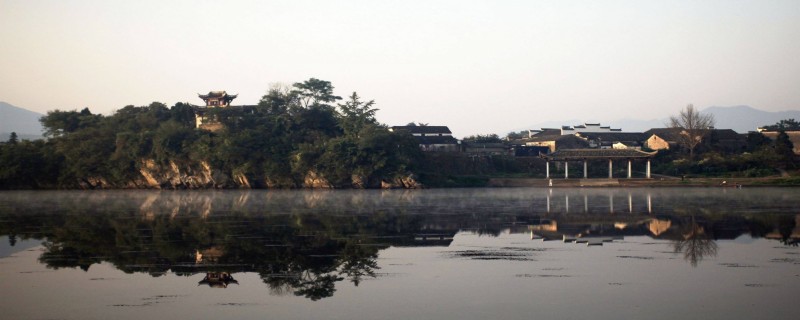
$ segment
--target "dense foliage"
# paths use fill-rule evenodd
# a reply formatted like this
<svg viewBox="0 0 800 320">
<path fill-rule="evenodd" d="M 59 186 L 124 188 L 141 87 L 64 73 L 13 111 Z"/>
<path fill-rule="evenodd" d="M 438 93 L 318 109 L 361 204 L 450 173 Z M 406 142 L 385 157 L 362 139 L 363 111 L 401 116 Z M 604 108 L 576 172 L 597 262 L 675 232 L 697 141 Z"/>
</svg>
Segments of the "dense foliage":
<svg viewBox="0 0 800 320">
<path fill-rule="evenodd" d="M 334 105 L 341 97 L 333 95 L 333 86 L 328 82 L 313 78 L 301 83 L 295 83 L 292 88 L 273 88 L 254 106 L 209 108 L 209 116 L 223 125 L 223 129 L 215 132 L 196 129 L 193 107 L 186 103 L 178 103 L 170 108 L 158 101 L 143 107 L 127 106 L 108 116 L 91 113 L 88 109 L 77 111 L 51 111 L 41 119 L 47 141 L 11 141 L 0 145 L 0 188 L 71 188 L 83 186 L 91 179 L 101 179 L 110 187 L 124 187 L 141 176 L 140 171 L 147 161 L 153 161 L 160 166 L 206 163 L 212 168 L 231 177 L 245 177 L 253 187 L 301 187 L 306 176 L 311 172 L 322 177 L 334 187 L 351 187 L 356 180 L 359 187 L 372 187 L 399 175 L 410 174 L 421 153 L 411 135 L 391 132 L 375 119 L 374 101 L 363 101 L 355 92 L 342 103 Z"/>
</svg>

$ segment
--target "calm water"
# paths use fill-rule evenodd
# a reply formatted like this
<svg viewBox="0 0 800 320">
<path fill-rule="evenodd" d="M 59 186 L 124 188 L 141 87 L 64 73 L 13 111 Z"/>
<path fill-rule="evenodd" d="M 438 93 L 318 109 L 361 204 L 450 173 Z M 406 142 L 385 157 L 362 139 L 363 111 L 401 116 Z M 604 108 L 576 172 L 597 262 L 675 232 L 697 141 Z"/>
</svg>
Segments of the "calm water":
<svg viewBox="0 0 800 320">
<path fill-rule="evenodd" d="M 250 191 L 160 192 L 138 191 L 90 192 L 0 192 L 0 318 L 5 319 L 217 319 L 221 318 L 294 319 L 796 319 L 800 282 L 800 189 L 786 188 L 552 189 L 524 188 L 397 191 Z"/>
</svg>

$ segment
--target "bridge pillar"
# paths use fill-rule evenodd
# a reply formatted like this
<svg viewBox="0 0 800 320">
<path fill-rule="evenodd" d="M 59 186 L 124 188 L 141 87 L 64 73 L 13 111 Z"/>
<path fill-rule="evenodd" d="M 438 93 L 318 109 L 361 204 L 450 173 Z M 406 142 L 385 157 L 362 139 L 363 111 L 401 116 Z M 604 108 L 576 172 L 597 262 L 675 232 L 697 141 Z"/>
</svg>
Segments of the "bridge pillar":
<svg viewBox="0 0 800 320">
<path fill-rule="evenodd" d="M 586 179 L 588 178 L 587 165 L 587 160 L 584 159 L 583 164 L 583 175 L 584 179 Z"/>
<path fill-rule="evenodd" d="M 549 179 L 550 177 L 550 168 L 549 161 L 546 161 L 546 178 Z"/>
<path fill-rule="evenodd" d="M 629 158 L 627 165 L 628 164 L 627 177 L 629 180 L 632 176 L 632 167 L 631 162 L 632 162 Z"/>
<path fill-rule="evenodd" d="M 568 179 L 568 163 L 570 162 L 566 161 L 564 162 L 565 168 L 565 177 L 563 178 Z"/>
<path fill-rule="evenodd" d="M 646 171 L 646 178 L 649 179 L 651 178 L 651 168 L 650 163 L 651 165 L 650 159 L 647 160 Z"/>
<path fill-rule="evenodd" d="M 609 159 L 609 169 L 608 178 L 611 179 L 613 178 L 613 163 L 612 159 Z"/>
</svg>

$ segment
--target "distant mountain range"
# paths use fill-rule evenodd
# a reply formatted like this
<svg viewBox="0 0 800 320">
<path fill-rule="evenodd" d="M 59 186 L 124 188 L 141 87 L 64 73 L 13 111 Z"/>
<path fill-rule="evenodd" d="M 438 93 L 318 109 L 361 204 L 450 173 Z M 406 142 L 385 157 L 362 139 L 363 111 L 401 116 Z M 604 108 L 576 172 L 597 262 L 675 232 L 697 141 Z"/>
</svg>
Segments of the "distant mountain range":
<svg viewBox="0 0 800 320">
<path fill-rule="evenodd" d="M 800 110 L 773 112 L 759 110 L 748 106 L 731 106 L 727 107 L 717 106 L 712 106 L 701 110 L 702 113 L 709 113 L 713 115 L 715 119 L 715 127 L 719 129 L 732 129 L 739 133 L 745 133 L 749 131 L 754 131 L 759 127 L 774 124 L 783 119 L 792 119 L 800 120 Z M 652 128 L 665 128 L 668 122 L 668 118 L 643 120 L 639 119 L 621 119 L 600 123 L 604 126 L 610 126 L 613 128 L 619 128 L 626 132 L 643 132 Z M 563 125 L 568 125 L 572 126 L 581 124 L 585 121 L 573 119 L 560 122 L 555 121 L 551 121 L 536 123 L 530 126 L 529 129 L 552 128 L 559 128 Z"/>
<path fill-rule="evenodd" d="M 39 113 L 14 106 L 5 102 L 0 101 L 0 141 L 6 141 L 12 132 L 16 132 L 20 139 L 38 139 L 42 138 L 42 127 L 39 120 L 43 115 Z"/>
</svg>

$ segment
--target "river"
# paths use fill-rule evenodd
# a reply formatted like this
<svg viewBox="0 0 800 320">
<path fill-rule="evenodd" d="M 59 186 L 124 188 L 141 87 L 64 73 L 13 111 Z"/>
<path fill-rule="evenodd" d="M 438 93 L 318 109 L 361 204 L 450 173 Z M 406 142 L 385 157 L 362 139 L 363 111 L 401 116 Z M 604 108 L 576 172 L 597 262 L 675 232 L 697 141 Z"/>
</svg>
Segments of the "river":
<svg viewBox="0 0 800 320">
<path fill-rule="evenodd" d="M 800 291 L 800 188 L 483 188 L 475 189 L 291 191 L 0 191 L 0 319 L 222 319 L 574 319 L 581 318 L 608 319 L 712 319 L 751 318 L 796 319 L 796 299 Z"/>
</svg>

